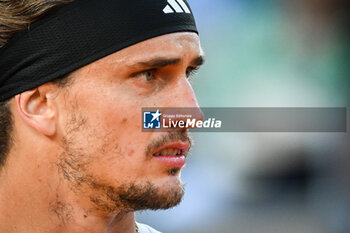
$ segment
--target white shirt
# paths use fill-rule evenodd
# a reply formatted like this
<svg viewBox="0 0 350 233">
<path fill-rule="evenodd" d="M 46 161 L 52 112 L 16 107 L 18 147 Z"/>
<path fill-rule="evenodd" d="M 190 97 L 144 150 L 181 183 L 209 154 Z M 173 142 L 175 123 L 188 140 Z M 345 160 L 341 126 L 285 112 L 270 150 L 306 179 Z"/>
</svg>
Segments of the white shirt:
<svg viewBox="0 0 350 233">
<path fill-rule="evenodd" d="M 136 223 L 139 229 L 139 233 L 162 233 L 158 231 L 147 225 L 139 223 Z"/>
</svg>

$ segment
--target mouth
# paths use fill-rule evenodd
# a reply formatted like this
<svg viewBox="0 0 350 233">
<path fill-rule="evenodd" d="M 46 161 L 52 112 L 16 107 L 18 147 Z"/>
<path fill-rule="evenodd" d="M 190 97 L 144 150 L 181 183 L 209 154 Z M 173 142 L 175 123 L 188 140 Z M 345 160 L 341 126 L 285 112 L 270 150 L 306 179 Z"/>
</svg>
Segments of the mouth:
<svg viewBox="0 0 350 233">
<path fill-rule="evenodd" d="M 185 164 L 187 155 L 190 147 L 190 143 L 188 142 L 174 142 L 176 143 L 171 143 L 163 146 L 155 150 L 152 154 L 154 159 L 166 165 L 173 167 L 183 167 Z"/>
</svg>

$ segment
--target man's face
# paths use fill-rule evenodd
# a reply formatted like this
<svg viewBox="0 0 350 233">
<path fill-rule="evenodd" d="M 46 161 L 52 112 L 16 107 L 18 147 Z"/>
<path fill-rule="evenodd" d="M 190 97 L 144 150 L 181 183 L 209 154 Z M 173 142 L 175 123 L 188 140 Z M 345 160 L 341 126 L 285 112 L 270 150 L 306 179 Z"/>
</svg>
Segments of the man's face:
<svg viewBox="0 0 350 233">
<path fill-rule="evenodd" d="M 201 64 L 202 52 L 198 36 L 194 33 L 182 32 L 165 35 L 142 42 L 115 53 L 86 66 L 72 73 L 72 83 L 57 97 L 59 105 L 59 136 L 60 152 L 58 165 L 62 176 L 71 185 L 71 189 L 79 196 L 78 202 L 88 209 L 97 209 L 104 212 L 111 212 L 119 210 L 131 210 L 168 208 L 179 203 L 183 194 L 183 187 L 180 176 L 182 166 L 181 162 L 159 158 L 153 154 L 164 148 L 169 149 L 164 154 L 173 154 L 181 150 L 183 154 L 189 150 L 190 141 L 186 131 L 181 130 L 169 132 L 142 132 L 142 107 L 197 107 L 197 102 L 193 91 L 188 79 L 189 74 Z"/>
</svg>

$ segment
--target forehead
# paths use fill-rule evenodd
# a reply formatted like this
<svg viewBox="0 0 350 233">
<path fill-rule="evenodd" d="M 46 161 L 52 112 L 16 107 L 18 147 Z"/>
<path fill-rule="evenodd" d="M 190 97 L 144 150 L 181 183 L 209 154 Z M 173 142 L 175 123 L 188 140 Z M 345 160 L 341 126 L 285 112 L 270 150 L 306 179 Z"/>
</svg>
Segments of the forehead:
<svg viewBox="0 0 350 233">
<path fill-rule="evenodd" d="M 196 33 L 188 32 L 178 32 L 164 35 L 149 39 L 126 48 L 122 50 L 112 54 L 104 58 L 100 59 L 101 62 L 108 62 L 117 63 L 121 62 L 126 63 L 133 63 L 133 61 L 140 60 L 153 57 L 176 57 L 191 56 L 195 57 L 203 55 L 203 51 L 201 47 L 199 38 Z"/>
</svg>

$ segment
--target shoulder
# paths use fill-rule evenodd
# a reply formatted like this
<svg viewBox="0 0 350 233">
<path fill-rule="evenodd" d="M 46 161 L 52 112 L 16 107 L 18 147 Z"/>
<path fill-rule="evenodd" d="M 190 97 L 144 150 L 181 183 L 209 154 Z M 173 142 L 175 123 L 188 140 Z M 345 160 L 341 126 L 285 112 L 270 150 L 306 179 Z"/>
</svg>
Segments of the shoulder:
<svg viewBox="0 0 350 233">
<path fill-rule="evenodd" d="M 158 231 L 147 225 L 139 223 L 137 223 L 137 225 L 139 229 L 139 233 L 162 233 Z"/>
</svg>

